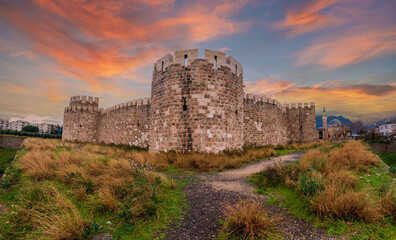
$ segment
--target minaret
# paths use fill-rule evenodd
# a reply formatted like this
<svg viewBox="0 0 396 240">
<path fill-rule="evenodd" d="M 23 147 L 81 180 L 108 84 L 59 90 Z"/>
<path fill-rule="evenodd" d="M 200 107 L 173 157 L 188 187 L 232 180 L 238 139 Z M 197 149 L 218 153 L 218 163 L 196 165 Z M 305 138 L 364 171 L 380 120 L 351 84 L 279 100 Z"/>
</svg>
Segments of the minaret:
<svg viewBox="0 0 396 240">
<path fill-rule="evenodd" d="M 323 125 L 324 130 L 323 139 L 327 139 L 328 137 L 327 121 L 327 115 L 325 109 L 325 107 L 323 107 L 323 113 L 322 117 Z"/>
</svg>

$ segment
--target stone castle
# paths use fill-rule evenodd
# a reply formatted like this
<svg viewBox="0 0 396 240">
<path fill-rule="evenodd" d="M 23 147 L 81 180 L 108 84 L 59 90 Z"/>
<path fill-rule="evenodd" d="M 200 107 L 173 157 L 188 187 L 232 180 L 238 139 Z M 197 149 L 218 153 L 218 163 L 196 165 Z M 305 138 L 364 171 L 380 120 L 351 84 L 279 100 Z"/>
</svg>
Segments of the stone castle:
<svg viewBox="0 0 396 240">
<path fill-rule="evenodd" d="M 99 108 L 99 97 L 77 96 L 71 97 L 70 105 L 65 108 L 64 121 L 63 140 L 71 141 L 112 143 L 146 147 L 152 152 L 175 150 L 179 152 L 197 151 L 208 152 L 217 152 L 228 149 L 240 149 L 244 144 L 259 146 L 285 144 L 291 142 L 307 142 L 316 141 L 315 105 L 306 103 L 282 104 L 276 100 L 244 93 L 243 68 L 238 61 L 222 52 L 205 50 L 204 59 L 198 58 L 198 49 L 175 51 L 174 55 L 168 54 L 155 62 L 153 72 L 151 98 L 132 101 L 115 105 L 107 109 Z"/>
</svg>

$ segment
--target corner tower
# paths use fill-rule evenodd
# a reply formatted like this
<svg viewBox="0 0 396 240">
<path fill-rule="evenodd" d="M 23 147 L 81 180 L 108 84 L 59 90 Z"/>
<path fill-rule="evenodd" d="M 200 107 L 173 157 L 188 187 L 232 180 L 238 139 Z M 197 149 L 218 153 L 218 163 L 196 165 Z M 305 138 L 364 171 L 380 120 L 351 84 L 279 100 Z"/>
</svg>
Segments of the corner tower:
<svg viewBox="0 0 396 240">
<path fill-rule="evenodd" d="M 70 100 L 70 105 L 65 108 L 63 125 L 63 129 L 62 140 L 72 141 L 87 142 L 96 142 L 100 117 L 98 106 L 99 104 L 99 98 L 90 96 L 73 96 Z"/>
<path fill-rule="evenodd" d="M 174 56 L 169 54 L 161 58 L 154 64 L 151 99 L 149 144 L 151 152 L 174 150 L 181 152 L 194 151 L 217 152 L 227 149 L 235 149 L 243 146 L 243 70 L 241 65 L 233 58 L 221 52 L 206 50 L 204 59 L 198 59 L 198 49 L 175 51 Z"/>
</svg>

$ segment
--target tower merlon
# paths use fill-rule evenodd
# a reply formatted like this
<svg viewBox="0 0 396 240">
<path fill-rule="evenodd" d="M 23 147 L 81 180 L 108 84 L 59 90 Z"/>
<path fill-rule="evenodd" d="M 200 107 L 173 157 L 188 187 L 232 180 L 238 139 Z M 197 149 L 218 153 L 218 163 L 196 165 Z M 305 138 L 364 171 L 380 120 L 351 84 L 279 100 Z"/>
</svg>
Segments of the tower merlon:
<svg viewBox="0 0 396 240">
<path fill-rule="evenodd" d="M 205 59 L 209 61 L 208 62 L 213 64 L 215 67 L 219 67 L 223 65 L 226 65 L 226 54 L 222 52 L 206 49 L 205 50 Z"/>
<path fill-rule="evenodd" d="M 175 59 L 175 63 L 178 64 L 184 65 L 188 65 L 193 61 L 196 59 L 198 59 L 198 49 L 186 49 L 188 50 L 183 50 L 175 51 L 174 53 Z"/>
<path fill-rule="evenodd" d="M 173 64 L 173 56 L 170 54 L 168 54 L 163 57 L 157 60 L 157 61 L 154 66 L 154 69 L 157 71 L 164 71 L 169 65 Z"/>
</svg>

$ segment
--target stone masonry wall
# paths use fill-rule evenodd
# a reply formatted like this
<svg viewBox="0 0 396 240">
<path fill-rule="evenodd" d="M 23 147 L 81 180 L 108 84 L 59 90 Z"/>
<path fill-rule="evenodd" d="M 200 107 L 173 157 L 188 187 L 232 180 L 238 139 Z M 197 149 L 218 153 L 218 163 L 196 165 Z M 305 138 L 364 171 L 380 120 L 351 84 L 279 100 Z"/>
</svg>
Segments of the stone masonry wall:
<svg viewBox="0 0 396 240">
<path fill-rule="evenodd" d="M 244 100 L 244 138 L 245 144 L 259 146 L 285 144 L 292 142 L 308 142 L 315 141 L 316 130 L 315 111 L 314 102 L 309 107 L 308 103 L 304 103 L 304 108 L 302 103 L 293 104 L 289 105 L 285 104 L 281 104 L 276 100 L 268 98 L 247 94 Z"/>
<path fill-rule="evenodd" d="M 144 99 L 135 101 L 119 104 L 108 109 L 101 111 L 101 117 L 99 127 L 100 131 L 98 133 L 98 142 L 119 144 L 143 147 L 148 147 L 148 142 L 150 111 L 150 99 Z"/>
<path fill-rule="evenodd" d="M 284 144 L 291 142 L 307 142 L 316 140 L 315 111 L 315 104 L 281 104 L 276 100 L 248 94 L 244 97 L 243 86 L 243 66 L 233 58 L 221 52 L 205 49 L 205 59 L 198 59 L 198 49 L 175 51 L 174 55 L 168 54 L 161 58 L 154 64 L 151 99 L 137 100 L 116 105 L 105 110 L 99 108 L 99 98 L 83 96 L 75 96 L 71 98 L 69 106 L 65 108 L 64 121 L 63 140 L 72 141 L 113 143 L 146 147 L 152 152 L 175 150 L 179 152 L 195 151 L 212 152 L 217 152 L 228 149 L 240 149 L 244 144 L 260 146 Z"/>
<path fill-rule="evenodd" d="M 276 100 L 254 96 L 248 94 L 244 99 L 244 138 L 245 144 L 250 145 L 260 146 L 284 144 L 288 142 L 286 117 L 285 108 L 281 108 L 277 103 Z"/>
<path fill-rule="evenodd" d="M 0 135 L 0 146 L 6 148 L 20 148 L 22 145 L 25 139 L 26 138 L 20 137 L 8 136 L 4 136 Z"/>
</svg>

